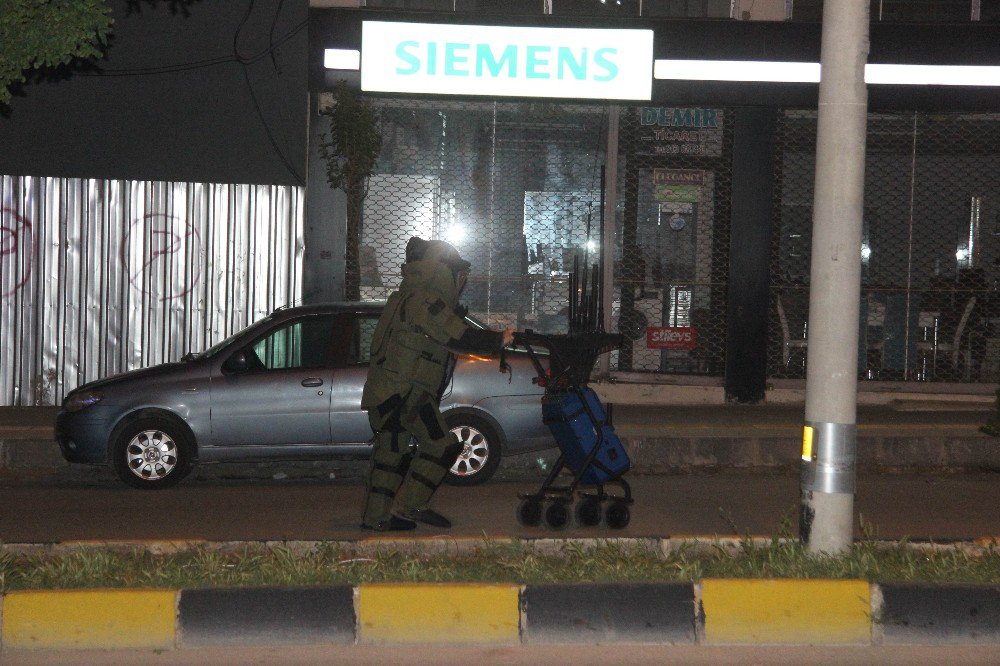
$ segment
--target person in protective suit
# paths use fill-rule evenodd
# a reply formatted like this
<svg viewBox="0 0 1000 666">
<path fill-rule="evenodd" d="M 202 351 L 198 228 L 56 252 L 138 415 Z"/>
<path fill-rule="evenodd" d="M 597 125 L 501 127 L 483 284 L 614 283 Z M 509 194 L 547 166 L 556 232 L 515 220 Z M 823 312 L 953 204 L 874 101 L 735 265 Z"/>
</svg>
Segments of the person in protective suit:
<svg viewBox="0 0 1000 666">
<path fill-rule="evenodd" d="M 494 353 L 511 343 L 513 335 L 510 327 L 502 332 L 475 329 L 467 325 L 458 301 L 468 275 L 470 263 L 462 259 L 457 250 L 445 241 L 425 241 L 414 236 L 407 244 L 402 284 L 389 298 L 372 338 L 370 366 L 362 397 L 362 407 L 368 411 L 369 421 L 375 436 L 362 528 L 381 531 L 413 529 L 418 522 L 449 529 L 451 521 L 428 507 L 429 500 L 461 452 L 462 446 L 449 430 L 438 408 L 455 362 L 452 352 Z M 417 442 L 416 455 L 410 455 L 409 443 L 411 435 Z"/>
</svg>

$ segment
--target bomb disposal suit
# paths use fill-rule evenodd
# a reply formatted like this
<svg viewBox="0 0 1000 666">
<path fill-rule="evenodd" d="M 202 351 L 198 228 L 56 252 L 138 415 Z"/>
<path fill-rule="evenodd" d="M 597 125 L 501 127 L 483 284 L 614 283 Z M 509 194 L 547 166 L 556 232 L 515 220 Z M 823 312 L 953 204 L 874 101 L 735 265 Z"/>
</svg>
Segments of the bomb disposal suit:
<svg viewBox="0 0 1000 666">
<path fill-rule="evenodd" d="M 499 352 L 503 343 L 503 333 L 468 327 L 457 304 L 470 266 L 449 243 L 411 238 L 407 246 L 402 284 L 390 297 L 373 335 L 370 367 L 362 398 L 375 439 L 362 527 L 378 530 L 412 529 L 415 520 L 439 527 L 450 527 L 449 520 L 427 508 L 429 500 L 463 449 L 456 436 L 450 432 L 438 408 L 455 362 L 451 351 L 487 353 Z M 416 456 L 409 455 L 410 435 L 417 441 Z M 394 500 L 396 512 L 405 519 L 392 515 Z"/>
</svg>

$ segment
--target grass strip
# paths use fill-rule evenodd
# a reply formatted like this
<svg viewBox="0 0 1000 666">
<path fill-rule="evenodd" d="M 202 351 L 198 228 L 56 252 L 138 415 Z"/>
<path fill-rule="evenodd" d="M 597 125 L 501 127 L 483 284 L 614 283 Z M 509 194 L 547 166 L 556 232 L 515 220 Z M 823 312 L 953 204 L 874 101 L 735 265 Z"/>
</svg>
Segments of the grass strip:
<svg viewBox="0 0 1000 666">
<path fill-rule="evenodd" d="M 1000 584 L 1000 551 L 991 546 L 974 552 L 965 549 L 863 540 L 844 556 L 810 555 L 798 540 L 776 537 L 767 542 L 745 538 L 734 542 L 686 542 L 666 553 L 651 546 L 608 541 L 567 542 L 554 550 L 519 541 L 496 543 L 487 541 L 458 553 L 436 553 L 385 546 L 361 548 L 350 545 L 321 543 L 305 551 L 278 545 L 252 544 L 226 550 L 203 547 L 167 554 L 154 554 L 140 548 L 126 550 L 90 548 L 58 554 L 18 554 L 0 551 L 0 593 L 21 589 L 125 588 L 183 588 L 354 584 L 380 582 L 501 582 L 525 584 L 583 582 L 690 582 L 706 578 L 803 578 L 858 579 L 882 582 L 912 582 Z"/>
</svg>

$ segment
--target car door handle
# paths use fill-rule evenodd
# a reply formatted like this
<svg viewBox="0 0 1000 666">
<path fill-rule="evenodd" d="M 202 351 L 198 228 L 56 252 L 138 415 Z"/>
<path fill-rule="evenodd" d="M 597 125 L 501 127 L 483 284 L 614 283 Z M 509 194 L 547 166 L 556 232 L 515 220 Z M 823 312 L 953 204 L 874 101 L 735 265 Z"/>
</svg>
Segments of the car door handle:
<svg viewBox="0 0 1000 666">
<path fill-rule="evenodd" d="M 323 380 L 321 378 L 312 377 L 302 380 L 301 385 L 305 387 L 314 387 L 323 385 Z"/>
</svg>

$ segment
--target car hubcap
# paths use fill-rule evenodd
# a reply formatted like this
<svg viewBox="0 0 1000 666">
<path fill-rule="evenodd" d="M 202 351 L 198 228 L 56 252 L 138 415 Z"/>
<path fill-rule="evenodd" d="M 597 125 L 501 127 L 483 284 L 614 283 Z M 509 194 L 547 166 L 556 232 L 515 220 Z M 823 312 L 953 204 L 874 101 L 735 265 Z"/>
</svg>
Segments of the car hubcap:
<svg viewBox="0 0 1000 666">
<path fill-rule="evenodd" d="M 482 432 L 471 426 L 465 425 L 450 429 L 455 434 L 463 448 L 456 461 L 449 471 L 458 476 L 470 476 L 479 472 L 485 464 L 489 456 L 489 443 Z"/>
<path fill-rule="evenodd" d="M 147 430 L 138 433 L 131 439 L 126 449 L 127 464 L 132 473 L 143 480 L 154 481 L 166 477 L 173 471 L 177 464 L 177 445 L 167 433 L 157 430 Z"/>
</svg>

